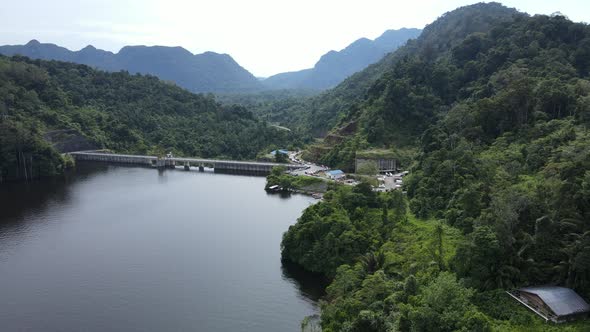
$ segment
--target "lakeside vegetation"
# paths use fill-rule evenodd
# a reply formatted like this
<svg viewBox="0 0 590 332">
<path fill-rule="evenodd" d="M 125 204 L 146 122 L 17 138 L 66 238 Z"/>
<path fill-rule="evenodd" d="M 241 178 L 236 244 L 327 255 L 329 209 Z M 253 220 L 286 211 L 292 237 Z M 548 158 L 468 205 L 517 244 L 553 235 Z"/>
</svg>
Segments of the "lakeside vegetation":
<svg viewBox="0 0 590 332">
<path fill-rule="evenodd" d="M 463 251 L 473 242 L 470 236 L 441 220 L 416 218 L 407 208 L 407 202 L 401 192 L 374 193 L 366 183 L 356 187 L 338 186 L 324 195 L 324 200 L 307 208 L 297 223 L 289 228 L 282 241 L 282 258 L 298 263 L 307 270 L 324 274 L 333 279 L 321 304 L 321 323 L 323 331 L 520 331 L 583 331 L 590 328 L 590 322 L 586 321 L 557 325 L 550 325 L 516 302 L 500 289 L 479 290 L 455 272 L 458 266 L 465 265 Z M 488 252 L 489 247 L 477 247 L 482 254 Z M 475 237 L 485 239 L 489 234 L 478 233 Z M 480 261 L 482 269 L 488 262 Z"/>
<path fill-rule="evenodd" d="M 323 201 L 306 209 L 296 224 L 285 233 L 281 244 L 282 258 L 333 280 L 321 305 L 321 324 L 324 331 L 590 331 L 590 322 L 585 321 L 556 326 L 548 325 L 507 296 L 503 291 L 523 286 L 553 284 L 572 288 L 589 301 L 590 290 L 590 27 L 558 15 L 532 17 L 496 3 L 467 6 L 446 14 L 426 28 L 420 37 L 329 91 L 313 97 L 297 91 L 253 96 L 225 96 L 223 101 L 246 103 L 265 119 L 289 127 L 281 128 L 259 119 L 244 106 L 222 106 L 210 95 L 195 95 L 150 76 L 100 72 L 82 65 L 0 57 L 0 181 L 60 174 L 68 163 L 46 137 L 51 132 L 67 130 L 89 145 L 127 153 L 165 153 L 206 157 L 251 158 L 276 148 L 308 144 L 312 135 L 325 138 L 309 146 L 304 156 L 335 168 L 353 170 L 355 157 L 396 157 L 411 173 L 404 181 L 405 196 L 399 191 L 376 194 L 366 180 L 354 187 L 333 185 L 317 177 L 285 175 L 283 168 L 275 168 L 267 179 L 266 189 L 276 185 L 287 191 L 326 192 Z M 286 162 L 284 154 L 276 153 L 276 162 Z M 372 175 L 378 171 L 374 168 L 359 171 Z"/>
<path fill-rule="evenodd" d="M 270 174 L 267 176 L 265 189 L 267 190 L 274 185 L 279 186 L 284 191 L 295 191 L 307 193 L 319 193 L 324 192 L 331 186 L 336 185 L 324 179 L 316 177 L 303 175 L 294 176 L 285 172 L 286 168 L 279 166 L 273 168 Z"/>
<path fill-rule="evenodd" d="M 255 118 L 251 112 L 240 106 L 220 106 L 211 95 L 194 94 L 153 77 L 124 72 L 110 73 L 93 69 L 87 66 L 54 61 L 31 60 L 23 57 L 0 58 L 0 178 L 4 180 L 25 179 L 25 170 L 32 170 L 33 177 L 61 174 L 66 162 L 60 157 L 55 145 L 60 145 L 67 149 L 71 138 L 86 148 L 106 148 L 119 153 L 160 154 L 170 151 L 177 155 L 241 159 L 254 159 L 258 153 L 264 150 L 268 151 L 274 146 L 295 146 L 301 143 L 293 132 L 275 128 Z M 55 132 L 67 132 L 70 138 L 57 137 L 57 142 L 48 142 L 47 136 Z"/>
<path fill-rule="evenodd" d="M 589 147 L 590 91 L 590 26 L 572 22 L 560 15 L 531 17 L 494 3 L 468 6 L 446 14 L 427 28 L 417 41 L 391 55 L 361 98 L 351 80 L 371 76 L 371 71 L 353 76 L 335 90 L 356 95 L 341 111 L 328 113 L 340 120 L 317 149 L 320 162 L 339 167 L 350 165 L 357 151 L 369 149 L 414 149 L 409 177 L 404 181 L 408 211 L 403 222 L 392 222 L 390 217 L 397 209 L 387 206 L 387 196 L 341 187 L 324 195 L 325 201 L 309 208 L 283 238 L 283 258 L 334 278 L 322 307 L 321 323 L 324 331 L 589 331 L 590 322 L 585 321 L 556 326 L 547 324 L 503 292 L 517 287 L 548 284 L 569 287 L 590 300 L 590 151 Z"/>
</svg>

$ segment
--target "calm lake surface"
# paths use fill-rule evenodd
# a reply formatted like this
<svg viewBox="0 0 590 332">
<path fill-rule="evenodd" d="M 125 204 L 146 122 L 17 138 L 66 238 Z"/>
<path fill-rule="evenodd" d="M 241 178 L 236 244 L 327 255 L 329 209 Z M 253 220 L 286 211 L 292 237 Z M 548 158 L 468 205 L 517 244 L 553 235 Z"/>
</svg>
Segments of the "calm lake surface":
<svg viewBox="0 0 590 332">
<path fill-rule="evenodd" d="M 286 198 L 268 194 L 263 190 L 265 178 L 256 177 L 169 170 L 162 172 L 153 169 L 92 164 L 80 164 L 75 172 L 62 179 L 25 184 L 0 185 L 0 331 L 300 331 L 300 321 L 306 316 L 317 312 L 317 301 L 323 286 L 317 279 L 293 267 L 285 266 L 280 261 L 280 237 L 313 200 L 299 195 Z"/>
</svg>

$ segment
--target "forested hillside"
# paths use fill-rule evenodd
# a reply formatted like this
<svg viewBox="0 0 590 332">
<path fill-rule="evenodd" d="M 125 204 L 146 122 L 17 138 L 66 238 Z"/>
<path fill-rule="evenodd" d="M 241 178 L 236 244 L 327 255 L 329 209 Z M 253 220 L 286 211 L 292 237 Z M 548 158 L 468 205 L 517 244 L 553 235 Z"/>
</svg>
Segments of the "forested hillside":
<svg viewBox="0 0 590 332">
<path fill-rule="evenodd" d="M 263 149 L 297 143 L 291 132 L 272 127 L 258 120 L 247 110 L 242 107 L 221 107 L 212 96 L 197 95 L 152 76 L 132 75 L 125 72 L 111 73 L 95 70 L 87 66 L 53 61 L 32 60 L 22 57 L 0 57 L 0 152 L 0 177 L 2 181 L 13 179 L 57 174 L 64 168 L 64 162 L 53 146 L 47 140 L 57 143 L 74 137 L 96 148 L 107 148 L 118 152 L 162 154 L 170 149 L 177 154 L 192 156 L 231 158 L 253 158 Z"/>
<path fill-rule="evenodd" d="M 275 119 L 285 125 L 291 128 L 299 127 L 317 137 L 323 137 L 338 124 L 342 125 L 354 117 L 356 111 L 360 109 L 368 96 L 369 90 L 385 73 L 392 71 L 395 64 L 406 57 L 421 53 L 425 54 L 431 58 L 438 58 L 469 35 L 478 32 L 487 32 L 496 24 L 503 21 L 511 21 L 514 15 L 523 15 L 514 9 L 508 8 L 496 3 L 478 4 L 461 8 L 445 14 L 431 24 L 427 25 L 419 36 L 414 40 L 409 40 L 407 44 L 384 57 L 379 61 L 352 75 L 333 88 L 313 98 L 303 99 L 296 105 L 275 105 Z"/>
<path fill-rule="evenodd" d="M 20 55 L 35 59 L 64 61 L 84 64 L 98 69 L 115 72 L 123 70 L 132 73 L 150 74 L 174 83 L 192 92 L 219 92 L 226 93 L 253 92 L 263 88 L 259 81 L 250 73 L 239 65 L 230 55 L 207 52 L 200 54 L 193 54 L 181 47 L 147 46 L 125 46 L 117 53 L 97 49 L 90 45 L 79 51 L 71 51 L 57 45 L 32 40 L 24 45 L 10 45 L 0 46 L 0 54 L 9 56 Z"/>
<path fill-rule="evenodd" d="M 343 120 L 355 119 L 358 110 L 367 108 L 366 104 L 368 99 L 373 99 L 379 92 L 374 90 L 380 85 L 377 81 L 383 81 L 389 75 L 393 75 L 400 61 L 416 57 L 433 61 L 447 54 L 451 48 L 460 43 L 468 36 L 475 33 L 486 33 L 502 22 L 511 21 L 516 16 L 525 15 L 496 3 L 489 4 L 479 4 L 463 7 L 443 15 L 433 23 L 426 26 L 420 36 L 414 41 L 387 56 L 379 62 L 352 76 L 337 87 L 319 98 L 314 102 L 310 118 L 316 116 L 328 120 L 324 122 L 332 124 L 338 120 Z M 380 105 L 384 109 L 390 105 Z M 370 104 L 374 104 L 372 100 L 368 100 Z"/>
<path fill-rule="evenodd" d="M 301 108 L 305 101 L 320 93 L 315 90 L 288 89 L 286 90 L 268 90 L 254 93 L 232 94 L 216 94 L 216 100 L 225 105 L 240 105 L 245 107 L 253 113 L 257 118 L 268 121 L 270 123 L 283 125 L 297 131 L 306 136 L 311 136 L 311 133 L 297 121 L 286 121 L 287 118 L 294 120 L 297 114 L 301 113 Z"/>
<path fill-rule="evenodd" d="M 379 71 L 376 66 L 348 80 L 330 93 L 335 97 L 348 86 L 361 88 L 370 81 L 361 79 L 379 73 L 363 97 L 334 98 L 335 110 L 344 112 L 336 133 L 344 133 L 321 160 L 332 165 L 348 165 L 359 147 L 398 149 L 413 147 L 417 152 L 406 185 L 409 214 L 398 198 L 371 194 L 367 191 L 335 192 L 327 196 L 327 202 L 309 209 L 283 239 L 283 256 L 309 269 L 335 277 L 322 308 L 322 325 L 325 331 L 550 331 L 562 329 L 547 325 L 508 298 L 502 291 L 520 286 L 554 284 L 570 287 L 590 300 L 590 98 L 590 27 L 558 15 L 530 17 L 492 3 L 472 5 L 447 14 L 426 28 L 417 42 L 397 51 Z M 588 322 L 560 327 L 572 331 L 588 331 Z M 337 114 L 317 107 L 316 115 Z"/>
</svg>

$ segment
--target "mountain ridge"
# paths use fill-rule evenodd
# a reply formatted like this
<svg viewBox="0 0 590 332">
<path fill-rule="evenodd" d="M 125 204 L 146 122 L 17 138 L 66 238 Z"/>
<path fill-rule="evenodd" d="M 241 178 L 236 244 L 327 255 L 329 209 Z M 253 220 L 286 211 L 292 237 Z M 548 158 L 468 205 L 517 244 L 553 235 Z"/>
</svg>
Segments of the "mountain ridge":
<svg viewBox="0 0 590 332">
<path fill-rule="evenodd" d="M 336 86 L 347 77 L 356 72 L 362 70 L 369 65 L 378 61 L 388 53 L 393 51 L 404 44 L 407 40 L 417 37 L 423 30 L 412 28 L 395 29 L 385 31 L 382 35 L 372 40 L 363 37 L 356 40 L 343 49 L 339 51 L 332 50 L 322 55 L 313 68 L 296 71 L 281 73 L 271 76 L 262 81 L 266 88 L 271 89 L 311 89 L 322 90 Z"/>
<path fill-rule="evenodd" d="M 416 39 L 410 40 L 403 46 L 385 56 L 378 61 L 351 75 L 335 87 L 322 93 L 311 100 L 311 107 L 312 111 L 308 116 L 307 122 L 311 124 L 314 135 L 324 136 L 329 129 L 333 129 L 337 122 L 342 121 L 341 125 L 350 120 L 371 89 L 380 78 L 390 74 L 396 63 L 405 57 L 413 53 L 419 53 L 426 57 L 436 57 L 449 49 L 473 33 L 489 31 L 496 22 L 501 21 L 511 21 L 514 15 L 526 15 L 511 8 L 493 2 L 491 3 L 482 3 L 461 7 L 446 13 L 433 22 L 427 25 Z M 476 12 L 483 13 L 476 24 L 467 19 Z M 312 116 L 319 117 L 320 121 L 311 121 Z"/>
<path fill-rule="evenodd" d="M 83 149 L 108 149 L 118 153 L 160 155 L 172 150 L 177 155 L 225 159 L 255 159 L 260 152 L 267 151 L 289 144 L 297 144 L 298 137 L 289 131 L 269 126 L 243 107 L 235 105 L 225 106 L 218 103 L 211 94 L 196 94 L 151 75 L 131 74 L 125 71 L 113 72 L 94 69 L 86 65 L 53 60 L 49 61 L 18 56 L 10 57 L 0 55 L 0 184 L 4 181 L 13 181 L 62 174 L 69 161 L 61 153 Z M 23 158 L 27 155 L 27 166 Z"/>
<path fill-rule="evenodd" d="M 8 56 L 21 55 L 35 59 L 64 61 L 88 65 L 95 68 L 112 72 L 124 70 L 128 72 L 154 75 L 164 80 L 171 81 L 192 92 L 248 92 L 262 90 L 262 84 L 249 72 L 237 63 L 230 55 L 217 53 L 210 51 L 198 54 L 194 54 L 180 46 L 171 47 L 163 46 L 130 45 L 122 47 L 117 53 L 98 49 L 91 44 L 77 51 L 73 51 L 61 46 L 50 43 L 42 43 L 34 39 L 23 45 L 8 45 L 0 46 L 0 53 Z"/>
<path fill-rule="evenodd" d="M 397 166 L 408 171 L 401 189 L 377 195 L 366 182 L 351 189 L 343 186 L 325 194 L 323 201 L 304 212 L 298 222 L 285 233 L 281 246 L 283 259 L 301 265 L 305 270 L 323 274 L 332 280 L 321 313 L 321 326 L 324 331 L 558 331 L 506 295 L 505 291 L 539 285 L 559 285 L 573 290 L 587 300 L 590 296 L 590 165 L 590 25 L 576 23 L 559 14 L 531 16 L 497 3 L 478 3 L 447 12 L 426 28 L 420 37 L 363 72 L 355 74 L 339 86 L 299 108 L 308 114 L 309 129 L 336 122 L 324 140 L 317 140 L 302 157 L 344 171 L 365 173 L 356 168 L 356 158 L 371 154 L 376 157 L 385 151 L 398 161 Z M 587 319 L 559 327 L 575 331 L 590 331 Z M 428 229 L 423 241 L 407 238 Z M 423 253 L 410 259 L 404 251 Z M 367 173 L 375 176 L 376 168 Z"/>
</svg>

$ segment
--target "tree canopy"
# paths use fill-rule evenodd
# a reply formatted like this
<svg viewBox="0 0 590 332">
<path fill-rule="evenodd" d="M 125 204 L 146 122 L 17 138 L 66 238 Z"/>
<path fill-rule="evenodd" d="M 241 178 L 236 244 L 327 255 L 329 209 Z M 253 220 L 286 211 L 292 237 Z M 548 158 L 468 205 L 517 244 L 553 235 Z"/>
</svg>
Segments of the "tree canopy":
<svg viewBox="0 0 590 332">
<path fill-rule="evenodd" d="M 261 150 L 269 150 L 273 146 L 297 145 L 297 134 L 270 126 L 266 122 L 258 120 L 246 109 L 240 106 L 222 106 L 215 101 L 213 96 L 194 94 L 152 76 L 132 75 L 126 72 L 110 73 L 93 69 L 87 66 L 53 61 L 32 60 L 22 57 L 0 57 L 0 126 L 4 126 L 0 136 L 0 177 L 6 180 L 24 177 L 23 160 L 32 161 L 34 177 L 59 173 L 64 165 L 53 145 L 47 142 L 50 135 L 59 144 L 60 137 L 51 133 L 67 132 L 88 142 L 87 146 L 110 149 L 116 152 L 145 154 L 158 150 L 172 151 L 179 155 L 241 159 L 254 158 Z"/>
<path fill-rule="evenodd" d="M 570 287 L 590 300 L 590 190 L 590 136 L 589 25 L 572 22 L 560 15 L 531 17 L 492 3 L 465 7 L 444 15 L 424 30 L 421 38 L 392 54 L 387 61 L 354 76 L 329 93 L 348 90 L 352 97 L 339 108 L 340 119 L 323 141 L 310 149 L 310 155 L 331 166 L 350 167 L 358 149 L 416 149 L 409 175 L 403 182 L 410 213 L 399 218 L 403 209 L 396 197 L 371 199 L 365 192 L 341 191 L 326 194 L 327 202 L 308 208 L 283 239 L 283 257 L 334 278 L 322 307 L 322 326 L 328 331 L 428 331 L 553 330 L 504 295 L 502 291 L 528 285 L 556 284 Z M 588 329 L 587 321 L 568 326 L 579 331 Z M 344 87 L 365 84 L 364 94 Z M 372 76 L 370 84 L 360 78 Z M 330 101 L 338 104 L 344 100 L 335 98 Z M 309 112 L 324 112 L 319 107 Z"/>
</svg>

